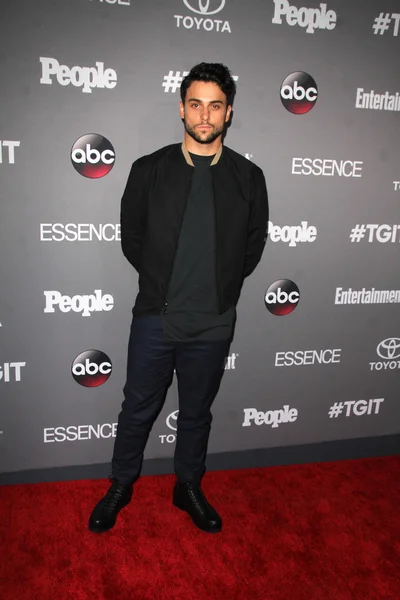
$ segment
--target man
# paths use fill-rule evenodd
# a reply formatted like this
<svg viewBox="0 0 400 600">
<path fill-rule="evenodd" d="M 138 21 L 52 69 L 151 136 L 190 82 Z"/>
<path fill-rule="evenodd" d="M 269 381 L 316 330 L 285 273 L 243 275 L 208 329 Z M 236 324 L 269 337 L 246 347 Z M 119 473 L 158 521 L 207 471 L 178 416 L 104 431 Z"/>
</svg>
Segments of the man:
<svg viewBox="0 0 400 600">
<path fill-rule="evenodd" d="M 177 480 L 173 492 L 173 505 L 189 514 L 196 526 L 207 532 L 219 532 L 223 526 L 220 516 L 205 498 L 200 486 L 205 470 L 205 462 L 212 417 L 210 410 L 219 388 L 234 331 L 237 304 L 244 278 L 251 274 L 260 260 L 265 245 L 268 217 L 268 205 L 265 181 L 261 169 L 223 144 L 222 139 L 230 119 L 236 87 L 228 69 L 219 63 L 201 63 L 192 69 L 181 85 L 180 116 L 185 126 L 184 143 L 167 146 L 133 163 L 121 203 L 121 236 L 123 253 L 139 274 L 139 292 L 134 306 L 128 352 L 127 378 L 112 459 L 112 484 L 106 495 L 95 507 L 89 521 L 89 530 L 102 533 L 113 527 L 120 510 L 130 502 L 134 483 L 139 477 L 146 443 L 153 424 L 161 409 L 176 368 L 179 397 L 179 409 L 174 465 Z"/>
</svg>

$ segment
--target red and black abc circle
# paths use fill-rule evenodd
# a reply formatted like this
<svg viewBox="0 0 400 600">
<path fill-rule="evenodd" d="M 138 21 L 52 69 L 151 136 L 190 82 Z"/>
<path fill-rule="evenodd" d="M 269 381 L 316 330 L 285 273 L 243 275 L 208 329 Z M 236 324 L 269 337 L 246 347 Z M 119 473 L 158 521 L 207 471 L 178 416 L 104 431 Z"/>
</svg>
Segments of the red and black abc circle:
<svg viewBox="0 0 400 600">
<path fill-rule="evenodd" d="M 299 70 L 298 72 L 294 72 L 287 76 L 282 83 L 280 91 L 280 95 L 283 106 L 290 112 L 294 114 L 304 114 L 310 111 L 314 106 L 318 97 L 318 90 L 315 80 L 308 74 Z"/>
<path fill-rule="evenodd" d="M 76 382 L 85 387 L 96 387 L 105 383 L 110 377 L 112 370 L 112 364 L 110 358 L 104 353 L 101 351 L 92 349 L 83 352 L 78 355 L 73 362 L 71 368 L 72 375 Z"/>
<path fill-rule="evenodd" d="M 283 316 L 292 312 L 296 307 L 300 299 L 300 295 L 298 287 L 293 281 L 286 279 L 281 279 L 276 281 L 271 285 L 270 285 L 265 294 L 264 300 L 267 308 L 271 313 L 277 316 Z"/>
<path fill-rule="evenodd" d="M 102 135 L 90 133 L 82 136 L 75 142 L 71 150 L 71 160 L 76 171 L 85 177 L 90 178 L 99 178 L 103 177 L 109 173 L 113 167 L 115 162 L 115 151 L 110 141 Z"/>
</svg>

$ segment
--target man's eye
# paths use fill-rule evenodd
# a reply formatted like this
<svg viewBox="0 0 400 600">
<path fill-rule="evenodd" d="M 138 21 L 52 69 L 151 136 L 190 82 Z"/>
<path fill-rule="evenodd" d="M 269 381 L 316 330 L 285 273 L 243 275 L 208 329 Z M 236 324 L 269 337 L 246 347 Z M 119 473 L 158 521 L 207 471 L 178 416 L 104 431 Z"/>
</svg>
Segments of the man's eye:
<svg viewBox="0 0 400 600">
<path fill-rule="evenodd" d="M 215 105 L 213 105 L 214 110 L 215 109 L 219 109 L 221 107 L 217 104 Z"/>
<path fill-rule="evenodd" d="M 195 103 L 190 106 L 193 108 L 197 108 L 198 106 L 199 105 Z"/>
</svg>

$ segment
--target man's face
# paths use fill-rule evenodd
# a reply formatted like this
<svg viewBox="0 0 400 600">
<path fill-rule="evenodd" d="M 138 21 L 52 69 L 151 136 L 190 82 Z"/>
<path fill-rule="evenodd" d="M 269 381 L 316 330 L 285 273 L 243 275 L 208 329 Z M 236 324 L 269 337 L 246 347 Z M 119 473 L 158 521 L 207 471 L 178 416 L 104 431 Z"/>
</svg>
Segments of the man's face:
<svg viewBox="0 0 400 600">
<path fill-rule="evenodd" d="M 180 115 L 184 122 L 186 132 L 196 141 L 201 144 L 210 144 L 221 135 L 224 129 L 225 123 L 229 121 L 232 107 L 227 105 L 227 97 L 217 84 L 210 82 L 195 81 L 190 86 L 187 91 L 184 104 L 180 101 Z"/>
</svg>

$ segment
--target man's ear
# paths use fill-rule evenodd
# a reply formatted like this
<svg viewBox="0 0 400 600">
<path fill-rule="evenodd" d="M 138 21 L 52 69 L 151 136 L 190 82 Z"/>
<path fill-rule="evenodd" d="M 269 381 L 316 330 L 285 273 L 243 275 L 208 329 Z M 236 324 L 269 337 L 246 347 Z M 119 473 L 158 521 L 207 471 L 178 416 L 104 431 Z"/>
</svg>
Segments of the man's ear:
<svg viewBox="0 0 400 600">
<path fill-rule="evenodd" d="M 232 106 L 230 105 L 228 105 L 226 114 L 225 121 L 226 123 L 229 122 L 231 116 Z"/>
<path fill-rule="evenodd" d="M 179 108 L 179 113 L 182 120 L 184 117 L 184 106 L 182 101 L 180 101 Z"/>
</svg>

